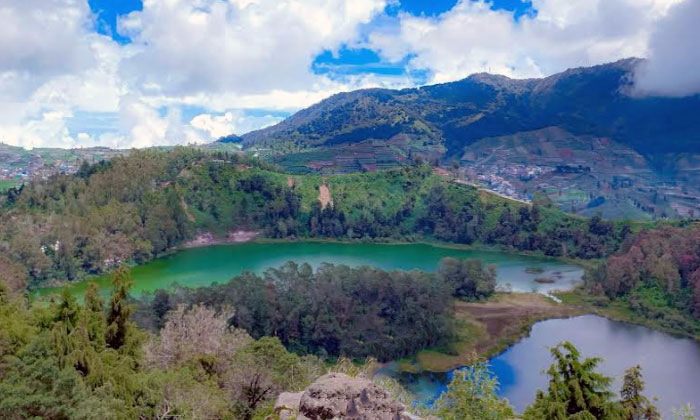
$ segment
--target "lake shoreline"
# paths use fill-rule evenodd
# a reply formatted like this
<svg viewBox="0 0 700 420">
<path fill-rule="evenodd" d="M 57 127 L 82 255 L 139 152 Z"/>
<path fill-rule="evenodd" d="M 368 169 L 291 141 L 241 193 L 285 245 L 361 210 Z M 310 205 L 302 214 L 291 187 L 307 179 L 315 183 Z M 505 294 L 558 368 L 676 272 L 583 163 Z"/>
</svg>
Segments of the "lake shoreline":
<svg viewBox="0 0 700 420">
<path fill-rule="evenodd" d="M 250 243 L 318 243 L 341 244 L 373 244 L 398 246 L 423 245 L 439 248 L 470 251 L 498 252 L 516 256 L 534 257 L 556 262 L 560 262 L 587 268 L 599 260 L 585 260 L 576 258 L 548 256 L 538 251 L 524 251 L 507 248 L 501 246 L 487 245 L 479 243 L 473 244 L 461 244 L 444 242 L 422 238 L 416 241 L 385 238 L 372 239 L 360 238 L 356 239 L 310 238 L 297 237 L 291 238 L 271 238 L 263 236 L 261 231 L 241 229 L 230 230 L 225 237 L 218 236 L 210 231 L 201 231 L 197 235 L 162 252 L 153 258 L 141 264 L 137 264 L 132 260 L 122 262 L 131 269 L 159 259 L 171 256 L 182 250 Z M 81 277 L 73 281 L 50 281 L 41 286 L 29 290 L 31 296 L 37 290 L 45 288 L 56 288 L 71 285 L 83 281 L 89 281 L 110 274 L 113 270 L 109 269 L 99 274 L 94 274 Z"/>
<path fill-rule="evenodd" d="M 635 365 L 641 365 L 646 384 L 645 395 L 655 399 L 665 418 L 670 418 L 673 409 L 688 403 L 696 404 L 700 397 L 695 386 L 697 375 L 700 370 L 700 344 L 696 341 L 640 325 L 619 321 L 594 313 L 583 313 L 569 317 L 542 320 L 534 324 L 528 334 L 501 352 L 488 357 L 489 369 L 499 383 L 499 396 L 507 398 L 520 414 L 534 400 L 536 391 L 548 387 L 548 378 L 543 374 L 553 361 L 548 350 L 566 340 L 575 345 L 583 357 L 600 357 L 604 361 L 599 368 L 600 373 L 612 378 L 611 391 L 618 391 L 622 386 L 622 377 L 625 369 Z M 446 372 L 415 371 L 401 370 L 401 363 L 390 363 L 383 366 L 376 374 L 397 380 L 420 403 L 429 404 L 446 390 L 454 369 Z M 679 383 L 686 385 L 682 388 L 677 388 Z"/>
<path fill-rule="evenodd" d="M 555 293 L 556 297 L 562 300 L 562 302 L 571 306 L 579 308 L 587 313 L 600 316 L 615 321 L 627 324 L 645 327 L 655 331 L 666 333 L 681 338 L 688 338 L 700 342 L 700 334 L 694 334 L 686 330 L 670 328 L 660 324 L 656 321 L 649 318 L 645 318 L 630 312 L 630 308 L 626 307 L 621 302 L 608 302 L 604 304 L 599 304 L 588 301 L 591 296 L 579 288 L 568 291 L 560 291 Z"/>
<path fill-rule="evenodd" d="M 386 238 L 368 239 L 363 238 L 353 239 L 313 238 L 298 237 L 290 238 L 272 238 L 261 236 L 259 231 L 248 231 L 243 230 L 239 232 L 257 232 L 258 235 L 248 240 L 226 242 L 226 238 L 218 238 L 209 232 L 213 236 L 212 243 L 193 244 L 185 246 L 185 243 L 177 245 L 161 254 L 157 258 L 170 255 L 180 250 L 195 248 L 205 248 L 211 246 L 229 245 L 239 243 L 321 243 L 354 245 L 359 244 L 372 244 L 398 246 L 425 245 L 433 247 L 458 250 L 473 251 L 498 252 L 516 256 L 533 257 L 580 266 L 584 268 L 600 260 L 589 260 L 560 256 L 550 256 L 538 251 L 525 251 L 512 249 L 500 246 L 480 244 L 462 244 L 423 239 L 414 241 L 408 240 L 398 240 Z"/>
<path fill-rule="evenodd" d="M 427 349 L 420 352 L 415 357 L 396 360 L 399 370 L 412 373 L 422 372 L 445 373 L 457 368 L 470 365 L 479 359 L 490 359 L 501 354 L 528 336 L 536 323 L 552 319 L 563 319 L 588 314 L 570 305 L 559 303 L 540 293 L 500 292 L 487 300 L 479 302 L 464 302 L 456 301 L 455 315 L 457 334 L 449 349 Z M 447 354 L 446 350 L 457 354 Z"/>
<path fill-rule="evenodd" d="M 253 241 L 260 235 L 260 231 L 236 230 L 230 230 L 225 237 L 218 237 L 210 232 L 200 232 L 193 238 L 186 241 L 175 248 L 175 251 L 183 249 L 197 248 L 202 247 L 221 245 L 226 245 L 244 243 Z"/>
</svg>

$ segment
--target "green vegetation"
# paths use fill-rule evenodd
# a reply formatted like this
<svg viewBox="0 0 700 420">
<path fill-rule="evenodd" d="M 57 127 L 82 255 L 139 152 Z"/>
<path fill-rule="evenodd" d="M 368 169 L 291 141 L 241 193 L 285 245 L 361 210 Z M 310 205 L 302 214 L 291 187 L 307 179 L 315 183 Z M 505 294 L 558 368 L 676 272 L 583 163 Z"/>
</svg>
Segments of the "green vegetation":
<svg viewBox="0 0 700 420">
<path fill-rule="evenodd" d="M 70 281 L 107 271 L 119 263 L 130 262 L 141 263 L 164 253 L 202 231 L 224 236 L 231 230 L 255 230 L 270 238 L 328 238 L 348 240 L 397 241 L 423 240 L 467 244 L 483 244 L 521 251 L 579 258 L 599 258 L 614 252 L 631 231 L 630 224 L 569 216 L 555 209 L 536 205 L 531 206 L 479 192 L 472 187 L 456 184 L 435 174 L 425 165 L 373 173 L 328 176 L 310 175 L 289 176 L 242 155 L 185 148 L 176 148 L 168 151 L 144 150 L 94 165 L 85 165 L 73 176 L 57 175 L 45 181 L 34 182 L 4 195 L 0 212 L 0 251 L 9 258 L 0 264 L 18 266 L 25 271 L 24 279 L 14 281 L 12 288 L 36 287 L 52 282 Z M 319 187 L 326 185 L 330 204 L 320 207 Z"/>
<path fill-rule="evenodd" d="M 164 315 L 162 327 L 156 334 L 139 329 L 131 320 L 132 307 L 128 293 L 131 281 L 128 271 L 119 268 L 113 275 L 114 290 L 106 307 L 94 287 L 89 288 L 81 305 L 66 291 L 48 303 L 29 306 L 26 299 L 13 293 L 0 281 L 0 417 L 7 419 L 45 418 L 58 420 L 103 418 L 108 419 L 161 418 L 202 419 L 257 419 L 272 414 L 271 404 L 282 391 L 300 391 L 325 372 L 329 365 L 321 358 L 309 355 L 302 357 L 288 351 L 277 337 L 251 337 L 245 330 L 229 324 L 238 312 L 230 306 L 210 307 L 196 303 L 179 303 Z M 609 388 L 610 379 L 596 372 L 599 359 L 581 359 L 577 350 L 568 342 L 551 349 L 556 361 L 548 371 L 550 382 L 547 392 L 540 391 L 536 401 L 525 411 L 525 419 L 550 420 L 658 420 L 658 411 L 643 394 L 644 386 L 639 367 L 634 367 L 626 372 L 619 402 L 614 400 Z M 483 419 L 504 420 L 514 415 L 509 403 L 496 396 L 497 383 L 485 364 L 478 363 L 456 373 L 447 390 L 430 409 L 413 408 L 420 413 L 431 414 L 444 419 Z M 370 373 L 369 364 L 357 365 L 342 357 L 330 370 L 356 375 Z M 323 289 L 319 281 L 337 268 L 327 267 L 308 279 L 314 288 Z M 284 288 L 283 276 L 298 274 L 307 270 L 292 271 L 289 264 L 285 270 L 277 270 L 273 282 Z M 162 295 L 152 307 L 162 311 L 168 306 Z M 393 381 L 383 381 L 392 393 L 401 389 Z M 693 419 L 692 411 L 687 406 L 678 418 Z M 374 271 L 377 285 L 382 285 L 389 279 Z M 409 402 L 410 397 L 403 392 L 402 401 Z M 341 310 L 336 316 L 345 317 Z"/>
<path fill-rule="evenodd" d="M 315 354 L 320 356 L 362 358 L 371 356 L 384 361 L 412 355 L 426 347 L 446 345 L 453 339 L 452 307 L 449 303 L 453 296 L 463 299 L 476 299 L 490 295 L 495 289 L 495 274 L 478 260 L 458 260 L 445 258 L 441 263 L 437 274 L 414 271 L 385 271 L 368 267 L 351 268 L 343 265 L 324 264 L 314 272 L 309 265 L 290 262 L 279 268 L 269 269 L 261 276 L 246 272 L 225 284 L 199 288 L 157 292 L 141 300 L 137 317 L 139 324 L 154 329 L 163 324 L 165 313 L 181 304 L 201 304 L 215 308 L 236 307 L 236 313 L 230 320 L 232 324 L 247 331 L 254 337 L 275 336 L 289 349 L 300 354 Z"/>
<path fill-rule="evenodd" d="M 609 390 L 612 379 L 595 371 L 597 367 L 603 360 L 599 358 L 586 358 L 582 360 L 579 352 L 570 342 L 563 342 L 550 350 L 555 361 L 547 371 L 549 382 L 547 392 L 539 390 L 535 402 L 527 408 L 524 414 L 524 420 L 659 420 L 660 416 L 657 410 L 642 393 L 644 387 L 639 366 L 633 367 L 626 371 L 622 388 L 620 401 L 613 400 L 613 392 Z"/>
<path fill-rule="evenodd" d="M 483 363 L 477 363 L 470 367 L 456 371 L 447 389 L 435 402 L 431 408 L 432 413 L 444 420 L 504 420 L 514 418 L 514 413 L 507 400 L 499 398 L 496 393 L 498 386 L 498 382 L 488 370 L 488 366 Z"/>
<path fill-rule="evenodd" d="M 0 192 L 4 192 L 12 188 L 14 188 L 19 186 L 24 182 L 21 180 L 0 180 Z"/>
<path fill-rule="evenodd" d="M 474 355 L 486 359 L 499 354 L 527 335 L 535 323 L 544 319 L 563 318 L 581 314 L 579 310 L 569 305 L 558 304 L 543 295 L 534 293 L 495 293 L 486 299 L 475 302 L 455 301 L 455 337 L 448 346 L 423 350 L 416 355 L 415 366 L 405 363 L 405 370 L 422 370 L 436 372 L 443 372 L 474 363 Z"/>
<path fill-rule="evenodd" d="M 618 253 L 610 257 L 593 269 L 588 270 L 585 280 L 587 293 L 581 293 L 577 296 L 565 296 L 571 301 L 576 298 L 579 303 L 600 308 L 601 312 L 610 316 L 652 326 L 661 329 L 696 337 L 700 336 L 700 230 L 696 225 L 684 228 L 668 226 L 639 233 Z"/>
<path fill-rule="evenodd" d="M 115 288 L 107 309 L 92 287 L 87 293 L 82 306 L 67 292 L 47 305 L 27 306 L 26 301 L 9 293 L 7 287 L 0 282 L 0 418 L 11 420 L 31 418 L 57 419 L 123 419 L 146 418 L 223 419 L 251 419 L 282 390 L 300 390 L 318 375 L 322 367 L 318 359 L 311 357 L 302 358 L 287 351 L 276 338 L 251 339 L 245 331 L 229 328 L 226 319 L 229 314 L 198 306 L 188 309 L 180 306 L 170 313 L 159 335 L 150 335 L 139 329 L 129 319 L 128 289 L 130 280 L 127 271 L 118 271 L 114 277 Z"/>
<path fill-rule="evenodd" d="M 113 271 L 113 292 L 106 305 L 94 286 L 89 288 L 81 304 L 67 291 L 45 303 L 30 306 L 22 296 L 26 288 L 73 280 L 154 258 L 205 231 L 224 236 L 233 230 L 254 230 L 269 238 L 310 238 L 379 241 L 431 241 L 496 246 L 519 251 L 594 261 L 586 276 L 586 293 L 565 296 L 622 316 L 697 336 L 700 332 L 700 228 L 663 226 L 634 234 L 632 224 L 574 217 L 537 202 L 532 207 L 450 182 L 424 164 L 376 173 L 341 175 L 290 175 L 238 154 L 177 148 L 167 151 L 139 151 L 94 165 L 85 165 L 73 176 L 61 175 L 6 191 L 0 201 L 0 418 L 35 418 L 67 419 L 94 418 L 255 418 L 270 412 L 270 402 L 282 390 L 300 390 L 324 369 L 323 359 L 375 357 L 384 360 L 416 355 L 426 360 L 439 352 L 490 351 L 523 334 L 533 321 L 554 312 L 525 309 L 528 316 L 518 323 L 511 321 L 524 313 L 513 310 L 501 319 L 502 305 L 477 314 L 468 306 L 493 295 L 495 272 L 479 261 L 443 260 L 435 274 L 325 265 L 314 272 L 308 265 L 288 264 L 260 275 L 244 273 L 224 285 L 156 292 L 133 304 L 129 297 L 130 272 L 121 267 Z M 564 344 L 552 350 L 557 362 L 549 371 L 550 386 L 525 413 L 526 419 L 656 419 L 652 405 L 640 395 L 643 387 L 639 371 L 628 371 L 621 403 L 612 400 L 608 379 L 595 372 L 598 359 L 581 359 L 572 345 Z M 438 407 L 445 418 L 462 418 L 467 407 L 495 420 L 511 415 L 508 406 L 492 396 L 496 384 L 485 382 L 479 370 L 460 375 Z"/>
</svg>

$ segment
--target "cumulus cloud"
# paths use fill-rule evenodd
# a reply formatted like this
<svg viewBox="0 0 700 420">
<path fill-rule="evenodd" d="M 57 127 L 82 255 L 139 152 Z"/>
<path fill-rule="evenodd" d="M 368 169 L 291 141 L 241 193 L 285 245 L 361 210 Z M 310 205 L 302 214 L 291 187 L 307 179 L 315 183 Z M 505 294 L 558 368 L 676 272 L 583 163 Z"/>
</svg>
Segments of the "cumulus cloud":
<svg viewBox="0 0 700 420">
<path fill-rule="evenodd" d="M 661 20 L 651 36 L 649 47 L 648 60 L 639 67 L 635 75 L 635 86 L 639 93 L 675 96 L 684 96 L 700 93 L 700 48 L 698 47 L 700 15 L 700 1 L 694 0 L 688 0 L 671 8 L 667 16 Z"/>
<path fill-rule="evenodd" d="M 64 121 L 71 118 L 75 109 L 116 111 L 120 93 L 116 73 L 121 54 L 111 39 L 93 32 L 92 15 L 87 2 L 80 0 L 28 0 L 24 1 L 0 1 L 0 96 L 0 141 L 27 147 L 53 146 L 64 147 L 73 147 L 81 140 L 71 136 Z"/>
<path fill-rule="evenodd" d="M 27 0 L 11 2 L 5 1 L 0 2 L 0 58 L 0 97 L 6 100 L 22 98 L 54 75 L 72 74 L 92 65 L 95 59 L 90 43 L 89 31 L 90 21 L 90 10 L 86 2 L 70 0 Z"/>
<path fill-rule="evenodd" d="M 638 75 L 637 86 L 655 94 L 681 95 L 700 91 L 694 64 L 700 62 L 694 44 L 700 3 L 696 0 L 532 0 L 537 13 L 514 19 L 511 11 L 494 11 L 486 0 L 460 0 L 454 8 L 437 16 L 392 15 L 383 13 L 387 4 L 397 5 L 394 0 L 144 0 L 142 9 L 118 18 L 118 31 L 134 42 L 122 45 L 96 32 L 97 23 L 86 0 L 0 0 L 0 141 L 27 147 L 53 146 L 68 147 L 103 145 L 114 147 L 140 147 L 210 141 L 230 133 L 241 134 L 279 121 L 278 112 L 265 115 L 248 113 L 250 109 L 292 112 L 317 102 L 334 93 L 368 87 L 406 88 L 416 83 L 408 76 L 353 74 L 342 77 L 314 74 L 311 64 L 316 56 L 324 50 L 338 51 L 345 46 L 371 48 L 389 62 L 407 62 L 407 74 L 414 70 L 429 74 L 429 83 L 457 80 L 475 72 L 488 71 L 515 77 L 540 77 L 576 66 L 591 65 L 631 56 L 649 57 L 648 65 Z M 204 109 L 199 116 L 184 118 L 181 109 L 188 107 Z M 101 115 L 110 131 L 89 130 Z M 81 118 L 90 119 L 84 130 L 80 125 Z"/>
<path fill-rule="evenodd" d="M 276 117 L 252 117 L 242 110 L 251 108 L 293 111 L 318 101 L 332 93 L 377 84 L 372 78 L 362 76 L 339 82 L 312 73 L 310 64 L 315 56 L 325 49 L 336 50 L 357 40 L 361 25 L 366 24 L 385 8 L 385 0 L 334 0 L 330 1 L 262 0 L 237 1 L 205 0 L 144 0 L 142 9 L 118 18 L 119 31 L 134 41 L 122 46 L 95 32 L 96 23 L 86 0 L 28 0 L 24 2 L 4 2 L 0 0 L 0 56 L 0 141 L 27 147 L 54 146 L 75 147 L 101 144 L 122 147 L 161 145 L 207 141 L 227 127 L 239 133 L 265 126 L 277 121 Z M 78 130 L 72 134 L 66 127 L 67 120 L 75 123 L 74 111 L 108 113 L 116 116 L 118 129 L 114 132 L 95 135 Z M 194 122 L 183 120 L 179 109 L 186 104 L 211 110 L 209 125 L 204 127 L 206 115 Z"/>
<path fill-rule="evenodd" d="M 406 13 L 399 16 L 398 30 L 391 32 L 379 32 L 370 36 L 370 44 L 388 58 L 393 60 L 411 54 L 410 65 L 417 69 L 425 69 L 431 72 L 433 82 L 443 82 L 459 79 L 476 72 L 488 71 L 515 77 L 537 77 L 547 75 L 573 67 L 592 65 L 628 57 L 645 55 L 648 37 L 658 19 L 664 16 L 672 5 L 683 0 L 533 0 L 533 6 L 538 12 L 533 16 L 523 16 L 517 22 L 510 11 L 492 10 L 488 1 L 461 0 L 453 9 L 436 17 L 414 16 Z"/>
<path fill-rule="evenodd" d="M 315 78 L 309 68 L 314 57 L 325 49 L 334 50 L 357 37 L 359 25 L 368 22 L 386 6 L 384 0 L 258 0 L 254 1 L 188 0 L 144 0 L 142 11 L 134 11 L 119 21 L 119 31 L 133 40 L 134 55 L 124 61 L 124 72 L 139 89 L 151 94 L 184 95 L 204 92 L 233 91 L 240 94 L 256 94 L 276 89 L 289 90 L 309 89 Z"/>
</svg>

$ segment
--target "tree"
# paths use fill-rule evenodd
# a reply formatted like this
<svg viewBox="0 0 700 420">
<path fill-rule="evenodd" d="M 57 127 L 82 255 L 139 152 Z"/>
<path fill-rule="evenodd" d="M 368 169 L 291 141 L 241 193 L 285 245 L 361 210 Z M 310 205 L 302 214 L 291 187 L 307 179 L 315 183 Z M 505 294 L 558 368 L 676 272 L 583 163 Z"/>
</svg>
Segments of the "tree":
<svg viewBox="0 0 700 420">
<path fill-rule="evenodd" d="M 612 379 L 597 372 L 596 369 L 600 362 L 601 358 L 586 358 L 580 361 L 580 352 L 569 342 L 563 342 L 551 349 L 551 353 L 555 361 L 547 371 L 549 382 L 547 393 L 541 390 L 537 392 L 536 401 L 526 409 L 523 417 L 527 420 L 613 420 L 619 418 L 619 408 L 616 403 L 612 401 L 613 394 L 609 390 Z"/>
<path fill-rule="evenodd" d="M 641 394 L 645 386 L 642 379 L 641 368 L 638 364 L 626 370 L 624 376 L 623 385 L 620 393 L 622 398 L 621 402 L 624 413 L 624 420 L 660 420 L 661 416 L 656 407 L 650 402 L 648 398 Z"/>
<path fill-rule="evenodd" d="M 694 413 L 693 408 L 691 404 L 687 404 L 678 409 L 673 409 L 673 416 L 674 420 L 698 420 Z"/>
<path fill-rule="evenodd" d="M 497 394 L 498 382 L 485 363 L 478 363 L 473 366 L 455 371 L 453 379 L 448 386 L 448 390 L 439 397 L 432 407 L 432 413 L 443 420 L 504 420 L 514 417 L 513 410 L 507 400 L 499 398 Z"/>
<path fill-rule="evenodd" d="M 239 417 L 247 420 L 251 418 L 256 408 L 266 401 L 273 400 L 282 390 L 298 390 L 309 384 L 309 379 L 299 356 L 287 351 L 277 338 L 264 337 L 245 346 L 237 351 L 228 371 L 223 374 L 224 388 L 230 391 L 238 406 Z"/>
<path fill-rule="evenodd" d="M 99 294 L 99 289 L 96 283 L 91 282 L 84 296 L 84 309 L 83 314 L 89 338 L 96 348 L 101 348 L 105 346 L 106 326 L 104 312 L 104 303 L 102 298 Z"/>
<path fill-rule="evenodd" d="M 496 276 L 495 267 L 485 265 L 481 259 L 467 259 L 461 260 L 449 257 L 440 260 L 437 274 L 440 279 L 453 287 L 453 295 L 460 299 L 467 300 L 478 299 L 487 297 L 494 292 L 496 284 Z"/>
<path fill-rule="evenodd" d="M 230 330 L 227 321 L 232 311 L 228 308 L 218 312 L 201 305 L 195 305 L 190 309 L 186 311 L 186 305 L 182 304 L 168 314 L 166 322 L 158 338 L 150 341 L 145 348 L 145 358 L 149 365 L 165 369 L 180 366 L 189 361 L 201 359 L 203 357 L 215 357 L 222 358 L 234 353 L 240 348 L 252 341 L 245 331 L 237 329 Z"/>
<path fill-rule="evenodd" d="M 127 339 L 129 319 L 132 312 L 132 308 L 128 303 L 128 292 L 133 283 L 129 269 L 125 267 L 119 267 L 114 272 L 111 279 L 113 287 L 113 291 L 110 300 L 107 317 L 106 340 L 108 347 L 118 350 L 125 344 Z"/>
</svg>

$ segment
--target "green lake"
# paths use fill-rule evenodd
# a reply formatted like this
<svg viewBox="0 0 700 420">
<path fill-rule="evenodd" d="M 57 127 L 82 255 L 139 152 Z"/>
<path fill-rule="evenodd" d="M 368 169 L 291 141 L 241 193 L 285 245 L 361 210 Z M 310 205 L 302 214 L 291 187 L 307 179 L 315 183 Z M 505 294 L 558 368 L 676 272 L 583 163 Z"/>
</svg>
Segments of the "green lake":
<svg viewBox="0 0 700 420">
<path fill-rule="evenodd" d="M 413 270 L 434 271 L 442 257 L 479 258 L 487 263 L 496 265 L 497 270 L 498 286 L 502 290 L 547 292 L 554 289 L 568 289 L 581 282 L 583 271 L 581 267 L 548 258 L 521 255 L 502 252 L 442 247 L 425 244 L 391 244 L 308 242 L 251 242 L 242 244 L 220 245 L 181 250 L 143 265 L 131 268 L 134 282 L 131 294 L 138 295 L 177 284 L 181 286 L 192 287 L 209 285 L 214 282 L 224 282 L 246 270 L 259 273 L 270 267 L 277 267 L 290 260 L 300 263 L 305 262 L 315 267 L 324 262 L 354 266 L 368 265 L 388 270 Z M 87 289 L 88 281 L 81 281 L 70 285 L 75 295 L 81 295 Z M 110 286 L 108 276 L 91 279 L 106 291 Z M 34 292 L 34 298 L 57 292 L 58 288 L 43 288 Z M 535 282 L 535 278 L 553 279 L 553 283 L 543 284 Z"/>
</svg>

